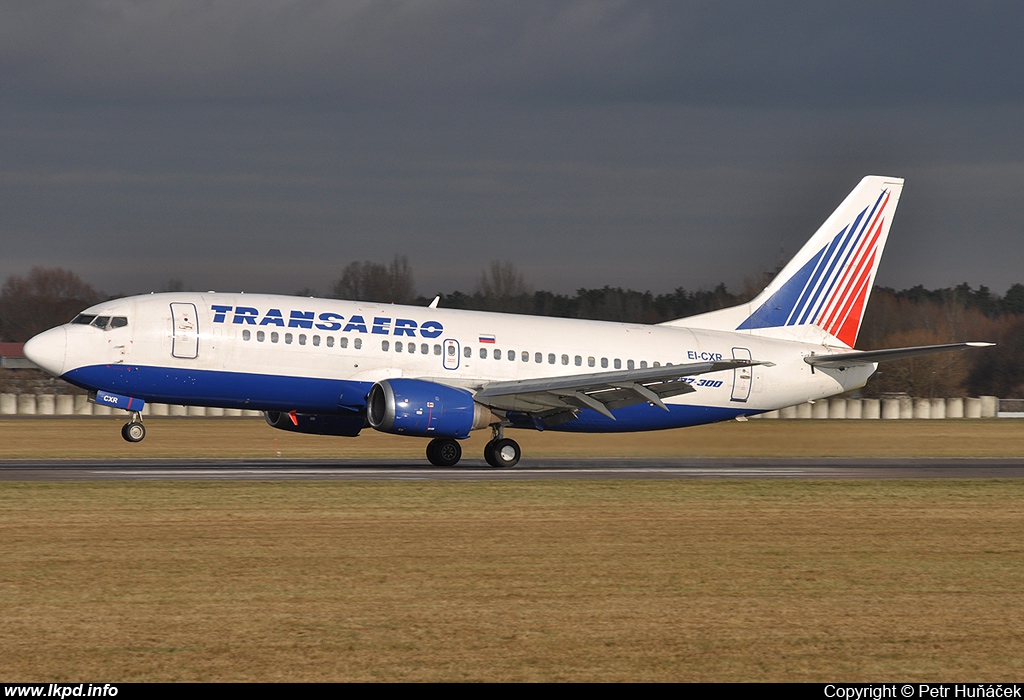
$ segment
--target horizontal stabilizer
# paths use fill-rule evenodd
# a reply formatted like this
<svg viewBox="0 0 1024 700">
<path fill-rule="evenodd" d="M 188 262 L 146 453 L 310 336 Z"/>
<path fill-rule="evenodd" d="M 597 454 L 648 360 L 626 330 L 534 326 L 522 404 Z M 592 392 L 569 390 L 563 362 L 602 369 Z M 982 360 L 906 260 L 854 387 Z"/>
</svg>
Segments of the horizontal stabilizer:
<svg viewBox="0 0 1024 700">
<path fill-rule="evenodd" d="M 865 351 L 859 351 L 828 355 L 812 355 L 803 358 L 805 362 L 815 367 L 823 367 L 843 369 L 850 366 L 868 364 L 963 349 L 974 347 L 991 347 L 994 343 L 980 342 L 967 342 L 961 343 L 945 344 Z"/>
</svg>

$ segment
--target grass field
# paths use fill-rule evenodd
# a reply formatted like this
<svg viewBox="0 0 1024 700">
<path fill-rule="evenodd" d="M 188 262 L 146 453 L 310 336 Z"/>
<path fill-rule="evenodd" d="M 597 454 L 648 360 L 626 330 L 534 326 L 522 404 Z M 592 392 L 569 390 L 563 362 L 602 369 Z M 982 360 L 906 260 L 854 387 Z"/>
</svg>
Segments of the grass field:
<svg viewBox="0 0 1024 700">
<path fill-rule="evenodd" d="M 0 482 L 0 681 L 837 681 L 1018 681 L 1024 671 L 1024 544 L 1024 481 L 936 480 L 850 480 L 431 482 Z M 969 453 L 1013 456 L 1016 422 L 859 422 L 765 421 L 638 436 L 572 437 L 522 434 L 526 454 L 612 456 L 642 449 L 653 455 L 796 454 L 904 454 L 917 448 L 938 456 Z M 125 455 L 140 447 L 158 456 L 202 455 L 293 456 L 420 456 L 421 441 L 372 435 L 353 440 L 292 436 L 249 421 L 147 421 L 151 435 L 139 446 L 121 442 L 115 420 L 17 420 L 0 422 L 4 454 Z"/>
<path fill-rule="evenodd" d="M 754 457 L 842 457 L 865 456 L 898 457 L 1014 457 L 1024 454 L 1024 422 L 1010 419 L 990 420 L 884 421 L 758 420 L 643 433 L 588 435 L 552 432 L 508 431 L 508 435 L 521 442 L 525 461 L 534 458 L 582 457 L 603 458 L 642 456 L 656 457 L 719 456 Z M 142 443 L 128 445 L 119 435 L 124 416 L 99 418 L 0 418 L 0 459 L 52 458 L 107 459 L 189 458 L 194 457 L 262 459 L 285 458 L 350 459 L 424 459 L 425 439 L 389 435 L 367 429 L 357 438 L 339 438 L 298 434 L 269 428 L 262 419 L 147 418 L 148 435 Z M 465 458 L 482 462 L 482 451 L 491 431 L 479 430 L 463 443 Z"/>
</svg>

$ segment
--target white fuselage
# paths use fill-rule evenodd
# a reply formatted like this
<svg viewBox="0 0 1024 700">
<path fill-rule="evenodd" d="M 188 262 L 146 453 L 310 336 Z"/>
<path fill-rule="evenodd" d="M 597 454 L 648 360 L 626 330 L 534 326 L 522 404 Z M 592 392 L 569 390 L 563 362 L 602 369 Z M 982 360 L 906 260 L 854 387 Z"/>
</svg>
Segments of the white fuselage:
<svg viewBox="0 0 1024 700">
<path fill-rule="evenodd" d="M 762 412 L 834 395 L 863 385 L 875 368 L 871 365 L 839 369 L 812 369 L 802 358 L 832 352 L 828 347 L 726 331 L 554 318 L 271 295 L 223 293 L 162 293 L 103 302 L 85 311 L 89 315 L 127 318 L 124 326 L 105 329 L 81 323 L 64 325 L 37 337 L 45 340 L 45 369 L 85 388 L 123 393 L 150 401 L 280 411 L 325 412 L 360 409 L 373 382 L 396 377 L 423 379 L 472 391 L 489 382 L 554 377 L 719 360 L 750 359 L 764 364 L 684 378 L 695 391 L 666 399 L 671 416 L 649 404 L 622 413 L 614 423 L 597 415 L 559 427 L 568 430 L 640 430 L 689 425 Z"/>
</svg>

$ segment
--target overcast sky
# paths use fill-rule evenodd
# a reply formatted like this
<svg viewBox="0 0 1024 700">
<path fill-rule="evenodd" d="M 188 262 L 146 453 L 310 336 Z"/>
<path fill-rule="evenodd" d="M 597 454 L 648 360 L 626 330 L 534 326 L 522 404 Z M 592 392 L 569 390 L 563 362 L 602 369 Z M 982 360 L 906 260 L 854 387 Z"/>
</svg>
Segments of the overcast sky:
<svg viewBox="0 0 1024 700">
<path fill-rule="evenodd" d="M 11 0 L 0 5 L 0 280 L 36 266 L 65 266 L 108 293 L 160 290 L 173 278 L 194 289 L 327 293 L 347 262 L 409 256 L 420 294 L 471 290 L 492 259 L 513 261 L 534 288 L 564 292 L 607 284 L 661 292 L 726 284 L 733 289 L 792 255 L 864 174 L 907 178 L 877 283 L 894 287 L 984 284 L 1000 294 L 1024 276 L 1024 2 L 589 2 L 166 0 Z"/>
</svg>

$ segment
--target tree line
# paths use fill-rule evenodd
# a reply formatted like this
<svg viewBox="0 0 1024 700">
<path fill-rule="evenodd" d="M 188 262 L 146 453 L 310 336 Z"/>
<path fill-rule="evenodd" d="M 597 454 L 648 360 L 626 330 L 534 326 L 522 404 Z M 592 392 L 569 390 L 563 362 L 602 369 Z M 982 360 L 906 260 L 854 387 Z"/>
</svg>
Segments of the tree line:
<svg viewBox="0 0 1024 700">
<path fill-rule="evenodd" d="M 921 397 L 992 394 L 1003 397 L 1024 397 L 1024 284 L 1015 284 L 1001 297 L 983 285 L 975 289 L 966 283 L 954 287 L 929 290 L 919 285 L 902 291 L 879 286 L 873 289 L 857 345 L 861 349 L 910 346 L 969 340 L 996 341 L 997 347 L 983 350 L 942 354 L 885 363 L 860 394 L 867 397 L 898 391 Z M 583 288 L 570 295 L 531 289 L 521 272 L 510 262 L 496 261 L 484 268 L 472 292 L 455 291 L 440 295 L 440 307 L 649 324 L 703 313 L 749 301 L 771 276 L 747 284 L 741 292 L 731 292 L 723 283 L 709 290 L 688 290 L 682 287 L 660 294 L 617 287 Z M 22 342 L 40 331 L 70 320 L 78 311 L 108 297 L 80 279 L 74 272 L 58 268 L 36 268 L 24 276 L 10 275 L 0 292 L 0 340 Z M 327 296 L 333 298 L 426 306 L 434 298 L 417 294 L 412 270 L 405 256 L 396 256 L 389 264 L 357 260 L 346 265 Z M 183 283 L 172 279 L 167 290 L 180 291 Z M 314 294 L 307 288 L 300 295 Z"/>
</svg>

